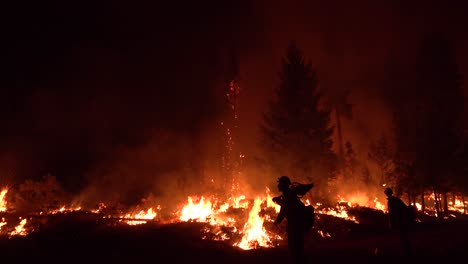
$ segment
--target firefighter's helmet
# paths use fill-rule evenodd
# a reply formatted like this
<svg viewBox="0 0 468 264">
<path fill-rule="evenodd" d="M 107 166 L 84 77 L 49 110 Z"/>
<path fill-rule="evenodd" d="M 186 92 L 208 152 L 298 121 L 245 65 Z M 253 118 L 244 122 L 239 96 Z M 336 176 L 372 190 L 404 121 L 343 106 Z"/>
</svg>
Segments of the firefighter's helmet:
<svg viewBox="0 0 468 264">
<path fill-rule="evenodd" d="M 289 188 L 289 187 L 291 184 L 291 179 L 290 181 L 289 177 L 286 176 L 282 176 L 278 178 L 278 188 L 281 189 L 285 189 Z"/>
<path fill-rule="evenodd" d="M 384 191 L 384 193 L 388 196 L 394 195 L 393 194 L 393 193 L 392 189 L 387 187 Z"/>
</svg>

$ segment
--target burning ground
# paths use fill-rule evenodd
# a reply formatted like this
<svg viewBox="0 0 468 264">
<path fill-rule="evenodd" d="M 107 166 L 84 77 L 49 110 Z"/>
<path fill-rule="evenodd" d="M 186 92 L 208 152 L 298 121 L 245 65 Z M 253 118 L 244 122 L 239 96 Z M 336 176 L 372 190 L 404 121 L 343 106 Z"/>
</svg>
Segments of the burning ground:
<svg viewBox="0 0 468 264">
<path fill-rule="evenodd" d="M 280 208 L 271 201 L 270 189 L 266 188 L 265 192 L 251 197 L 243 195 L 225 197 L 212 195 L 187 197 L 186 201 L 173 208 L 157 203 L 157 199 L 146 199 L 136 206 L 125 208 L 121 206 L 101 203 L 95 208 L 82 208 L 78 205 L 61 205 L 57 207 L 21 215 L 15 208 L 15 204 L 7 199 L 13 190 L 4 187 L 0 195 L 1 224 L 0 239 L 2 255 L 20 261 L 41 259 L 53 261 L 83 259 L 118 262 L 168 258 L 177 263 L 189 261 L 217 262 L 221 259 L 230 263 L 267 261 L 275 264 L 288 259 L 284 223 L 279 231 L 273 228 L 272 222 Z M 385 206 L 376 199 L 360 205 L 357 198 L 362 196 L 337 197 L 334 206 L 313 203 L 317 213 L 316 225 L 307 235 L 306 251 L 309 257 L 319 260 L 346 260 L 350 258 L 360 259 L 364 262 L 399 257 L 398 240 L 390 234 L 386 228 Z M 420 213 L 412 235 L 413 247 L 418 258 L 430 258 L 462 254 L 468 240 L 466 234 L 468 219 L 463 212 L 463 207 L 457 199 L 450 207 L 450 214 L 444 218 L 438 218 L 428 213 Z M 304 203 L 311 203 L 305 196 Z"/>
</svg>

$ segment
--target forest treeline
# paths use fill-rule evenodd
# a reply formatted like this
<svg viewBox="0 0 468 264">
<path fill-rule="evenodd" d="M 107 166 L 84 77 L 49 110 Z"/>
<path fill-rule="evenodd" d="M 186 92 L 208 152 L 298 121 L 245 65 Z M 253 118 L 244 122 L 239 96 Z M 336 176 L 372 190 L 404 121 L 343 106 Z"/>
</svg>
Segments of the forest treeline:
<svg viewBox="0 0 468 264">
<path fill-rule="evenodd" d="M 431 33 L 422 37 L 412 65 L 402 65 L 396 60 L 390 59 L 385 68 L 384 99 L 392 114 L 393 130 L 379 137 L 375 142 L 371 142 L 367 157 L 357 157 L 353 147 L 353 142 L 342 140 L 340 119 L 352 117 L 353 106 L 347 99 L 352 90 L 343 88 L 342 93 L 329 98 L 319 84 L 320 77 L 313 65 L 302 55 L 301 48 L 291 42 L 282 61 L 279 83 L 275 99 L 271 101 L 269 108 L 264 114 L 261 126 L 263 148 L 265 155 L 265 162 L 278 173 L 305 176 L 303 180 L 325 183 L 337 177 L 353 178 L 377 186 L 392 186 L 398 195 L 405 195 L 409 203 L 421 203 L 423 212 L 426 206 L 425 201 L 428 196 L 434 197 L 437 215 L 442 216 L 444 212 L 448 212 L 448 205 L 458 197 L 462 197 L 463 201 L 468 190 L 468 170 L 467 125 L 464 119 L 466 101 L 462 85 L 462 77 L 459 72 L 454 48 L 451 42 L 441 34 Z M 379 175 L 371 175 L 365 161 L 373 162 L 379 169 Z M 332 151 L 332 144 L 339 144 L 337 153 Z M 333 142 L 332 133 L 337 133 L 338 142 Z M 330 190 L 316 190 L 324 194 Z"/>
</svg>

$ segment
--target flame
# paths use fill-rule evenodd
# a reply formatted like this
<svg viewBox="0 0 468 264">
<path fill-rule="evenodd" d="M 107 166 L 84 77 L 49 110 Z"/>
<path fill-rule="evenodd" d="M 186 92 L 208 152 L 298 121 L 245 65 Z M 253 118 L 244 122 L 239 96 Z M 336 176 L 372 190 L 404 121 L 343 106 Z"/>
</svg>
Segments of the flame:
<svg viewBox="0 0 468 264">
<path fill-rule="evenodd" d="M 379 202 L 377 196 L 374 200 L 375 206 L 375 208 L 379 210 L 384 211 L 386 210 L 386 205 L 383 204 Z"/>
<path fill-rule="evenodd" d="M 335 217 L 344 218 L 344 219 L 352 221 L 356 223 L 359 223 L 354 216 L 349 216 L 347 212 L 343 209 L 337 208 L 324 208 L 319 211 L 319 213 L 320 213 L 333 216 Z"/>
<path fill-rule="evenodd" d="M 217 210 L 216 209 L 217 200 L 213 198 L 213 200 L 206 200 L 203 196 L 199 199 L 198 203 L 193 203 L 193 198 L 189 195 L 187 204 L 185 204 L 180 212 L 179 221 L 185 221 L 207 222 L 213 225 L 234 227 L 235 221 L 233 218 L 223 216 L 222 213 L 226 213 L 229 208 L 240 208 L 244 209 L 248 207 L 249 202 L 246 200 L 244 194 L 236 197 L 234 196 L 229 197 L 227 202 L 219 206 Z"/>
<path fill-rule="evenodd" d="M 465 212 L 467 207 L 468 207 L 468 201 L 463 202 L 459 197 L 455 197 L 455 201 L 452 201 L 448 202 L 448 206 L 449 210 L 456 211 L 461 212 L 459 213 L 463 213 Z"/>
<path fill-rule="evenodd" d="M 152 220 L 156 217 L 157 213 L 153 211 L 153 208 L 149 208 L 146 212 L 143 210 L 142 210 L 136 214 L 133 215 L 131 214 L 130 213 L 123 216 L 122 217 L 122 218 L 129 219 L 144 219 L 143 221 L 141 220 L 128 220 L 125 222 L 129 225 L 137 225 L 146 223 L 148 220 Z M 160 210 L 160 206 L 158 205 L 157 209 Z"/>
<path fill-rule="evenodd" d="M 341 195 L 338 195 L 338 204 L 342 206 L 342 205 L 347 204 L 345 205 L 350 206 L 352 205 L 351 202 L 349 202 L 346 198 L 345 200 L 342 196 L 341 198 Z"/>
<path fill-rule="evenodd" d="M 270 191 L 268 187 L 266 188 L 267 198 L 267 207 L 271 207 L 275 209 L 276 213 L 279 213 L 281 207 L 279 206 L 281 205 L 279 205 L 274 202 L 273 201 L 271 196 L 270 195 Z"/>
<path fill-rule="evenodd" d="M 192 198 L 190 195 L 188 198 L 188 204 L 183 207 L 181 211 L 181 214 L 179 218 L 182 221 L 193 221 L 191 220 L 206 222 L 209 216 L 213 214 L 212 206 L 212 202 L 210 200 L 206 201 L 204 197 L 202 196 L 198 202 L 199 203 L 194 203 Z"/>
<path fill-rule="evenodd" d="M 220 202 L 217 197 L 213 196 L 209 198 L 202 196 L 188 196 L 187 201 L 176 214 L 176 218 L 171 218 L 168 222 L 181 221 L 193 221 L 206 223 L 201 230 L 203 239 L 208 238 L 214 240 L 228 240 L 239 235 L 240 239 L 233 241 L 232 245 L 245 250 L 254 249 L 260 247 L 272 247 L 277 246 L 282 237 L 266 229 L 264 224 L 272 221 L 273 210 L 263 210 L 267 208 L 274 209 L 274 212 L 279 213 L 281 207 L 273 202 L 270 190 L 266 187 L 266 194 L 257 196 L 254 200 L 243 195 L 231 196 Z M 345 195 L 338 195 L 336 200 L 337 204 L 335 207 L 324 208 L 321 203 L 314 203 L 317 214 L 325 214 L 345 219 L 359 223 L 353 216 L 348 215 L 348 209 L 358 205 L 380 210 L 385 212 L 387 206 L 376 198 L 372 199 L 363 192 Z M 117 218 L 128 225 L 144 224 L 160 216 L 161 205 L 144 210 L 137 209 L 133 212 L 102 216 L 101 217 Z M 8 225 L 3 217 L 0 222 L 0 234 L 8 234 L 12 236 L 24 236 L 32 231 L 31 225 L 25 228 L 27 220 L 20 217 L 20 220 L 16 227 Z M 450 211 L 463 213 L 468 201 L 463 202 L 462 198 L 455 195 L 447 205 Z M 63 213 L 82 210 L 80 206 L 64 206 L 59 209 L 41 212 L 40 215 Z M 2 188 L 0 194 L 0 212 L 7 212 L 7 203 L 5 197 L 8 192 L 8 188 Z M 89 211 L 100 215 L 106 207 L 105 203 L 99 203 L 99 209 Z M 427 203 L 425 213 L 434 215 L 435 211 L 431 203 Z M 332 236 L 324 230 L 315 230 L 324 239 Z M 313 205 L 309 199 L 303 199 L 304 205 Z M 426 195 L 426 199 L 434 199 L 434 194 Z M 414 203 L 418 210 L 422 209 L 420 203 Z M 456 217 L 456 214 L 450 214 L 446 217 Z"/>
<path fill-rule="evenodd" d="M 67 208 L 66 206 L 62 206 L 60 209 L 54 210 L 49 211 L 50 214 L 64 213 L 68 212 L 79 211 L 81 210 L 81 207 L 80 206 L 73 208 Z"/>
<path fill-rule="evenodd" d="M 278 235 L 270 237 L 263 226 L 264 218 L 260 217 L 259 214 L 261 209 L 261 205 L 264 201 L 264 199 L 258 197 L 254 199 L 254 204 L 249 214 L 249 217 L 247 223 L 245 223 L 243 231 L 242 230 L 243 235 L 242 240 L 238 243 L 233 244 L 245 250 L 252 249 L 259 247 L 269 247 L 273 246 L 272 238 L 280 239 L 282 238 Z"/>
<path fill-rule="evenodd" d="M 339 195 L 338 196 L 338 202 L 336 207 L 334 208 L 323 208 L 318 211 L 318 213 L 329 215 L 336 217 L 343 218 L 358 223 L 358 221 L 354 218 L 356 217 L 350 217 L 347 212 L 346 209 L 352 205 L 351 202 L 348 201 Z M 322 204 L 317 203 L 315 207 L 319 207 Z"/>
<path fill-rule="evenodd" d="M 16 236 L 14 235 L 22 236 L 26 236 L 27 234 L 27 232 L 25 228 L 24 227 L 27 221 L 27 219 L 22 219 L 20 223 L 15 227 L 15 230 L 10 233 L 10 236 Z"/>
<path fill-rule="evenodd" d="M 337 206 L 334 208 L 323 208 L 317 211 L 320 213 L 325 214 L 333 216 L 346 219 L 354 222 L 359 223 L 354 216 L 349 216 L 346 210 L 350 207 L 356 206 L 360 206 L 367 207 L 382 211 L 386 211 L 386 205 L 378 201 L 378 199 L 376 196 L 371 202 L 366 194 L 359 193 L 357 194 L 349 195 L 348 199 L 346 199 L 340 195 L 337 196 Z M 319 207 L 322 205 L 318 202 L 315 207 Z M 307 199 L 306 204 L 310 203 Z"/>
<path fill-rule="evenodd" d="M 235 219 L 227 215 L 229 208 L 242 209 L 247 209 L 249 206 L 249 201 L 245 199 L 246 195 L 230 196 L 226 202 L 222 204 L 217 209 L 217 198 L 207 199 L 202 196 L 196 203 L 194 198 L 189 196 L 187 202 L 179 212 L 179 221 L 193 221 L 209 223 L 209 226 L 204 226 L 202 230 L 203 235 L 203 239 L 207 238 L 209 234 L 215 240 L 225 240 L 230 239 L 231 235 L 238 232 L 237 224 Z M 249 213 L 248 221 L 244 224 L 241 232 L 243 241 L 233 244 L 244 249 L 249 249 L 259 247 L 269 247 L 273 246 L 273 239 L 280 239 L 279 235 L 269 235 L 263 227 L 264 218 L 259 215 L 263 203 L 268 207 L 275 208 L 275 212 L 279 212 L 280 207 L 272 201 L 267 187 L 267 196 L 262 198 L 258 197 L 254 199 L 254 203 Z M 229 227 L 231 231 L 226 233 L 226 229 L 220 227 Z M 272 220 L 268 218 L 265 220 Z"/>
<path fill-rule="evenodd" d="M 234 202 L 230 205 L 234 208 L 247 208 L 249 203 L 244 199 L 246 198 L 245 195 L 241 195 L 237 197 L 230 197 L 230 200 Z"/>
</svg>

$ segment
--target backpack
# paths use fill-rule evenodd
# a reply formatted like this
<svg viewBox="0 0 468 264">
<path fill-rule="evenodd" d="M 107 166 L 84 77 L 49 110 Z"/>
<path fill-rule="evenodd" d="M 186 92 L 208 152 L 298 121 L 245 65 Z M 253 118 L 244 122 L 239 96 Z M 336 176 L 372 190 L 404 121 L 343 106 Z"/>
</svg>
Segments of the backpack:
<svg viewBox="0 0 468 264">
<path fill-rule="evenodd" d="M 415 222 L 417 218 L 417 208 L 415 206 L 411 205 L 407 205 L 406 210 L 407 208 L 407 210 L 408 221 L 411 223 Z"/>
<path fill-rule="evenodd" d="M 313 206 L 312 205 L 308 205 L 304 207 L 304 220 L 305 218 L 304 225 L 305 231 L 308 231 L 314 226 L 315 222 L 315 211 Z"/>
<path fill-rule="evenodd" d="M 314 184 L 304 184 L 293 182 L 291 188 L 293 191 L 297 196 L 301 197 L 303 196 L 313 188 Z"/>
<path fill-rule="evenodd" d="M 306 232 L 308 231 L 314 226 L 315 222 L 315 208 L 311 205 L 306 205 L 308 206 L 304 206 L 303 214 L 304 222 L 304 229 Z M 310 191 L 314 186 L 314 184 L 310 183 L 311 184 L 292 183 L 292 188 L 297 196 L 301 198 L 302 197 Z"/>
</svg>

